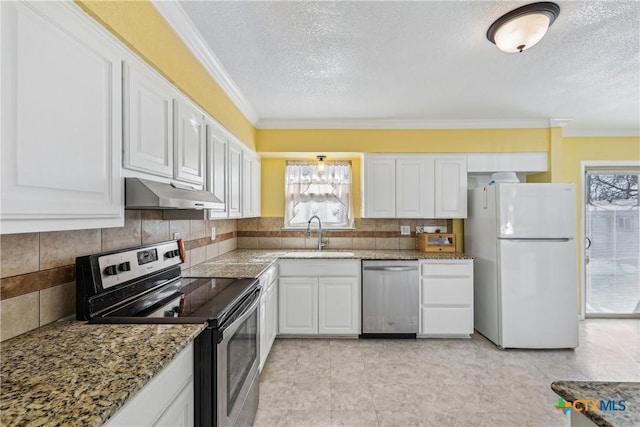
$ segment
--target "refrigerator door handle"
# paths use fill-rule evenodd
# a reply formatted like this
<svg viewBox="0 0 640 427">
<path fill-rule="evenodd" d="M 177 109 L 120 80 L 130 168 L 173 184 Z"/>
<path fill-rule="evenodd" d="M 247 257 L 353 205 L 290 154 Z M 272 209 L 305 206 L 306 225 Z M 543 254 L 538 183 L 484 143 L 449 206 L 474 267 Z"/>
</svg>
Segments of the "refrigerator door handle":
<svg viewBox="0 0 640 427">
<path fill-rule="evenodd" d="M 487 209 L 488 206 L 487 201 L 487 187 L 484 187 L 483 190 L 483 209 Z"/>
</svg>

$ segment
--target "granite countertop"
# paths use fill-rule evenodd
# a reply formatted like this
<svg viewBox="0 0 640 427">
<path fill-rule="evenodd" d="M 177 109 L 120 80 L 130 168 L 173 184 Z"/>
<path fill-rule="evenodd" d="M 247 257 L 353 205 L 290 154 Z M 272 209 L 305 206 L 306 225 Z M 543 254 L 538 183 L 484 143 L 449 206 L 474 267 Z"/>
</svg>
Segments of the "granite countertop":
<svg viewBox="0 0 640 427">
<path fill-rule="evenodd" d="M 615 411 L 611 406 L 606 410 L 593 410 L 591 405 L 582 413 L 598 426 L 607 427 L 640 426 L 640 382 L 605 382 L 583 381 L 556 381 L 551 384 L 551 389 L 568 402 L 573 402 L 577 400 L 587 400 L 604 401 L 606 405 L 610 401 L 615 402 Z M 625 401 L 623 411 L 620 401 Z"/>
<path fill-rule="evenodd" d="M 1 390 L 0 413 L 0 425 L 28 425 L 32 426 L 51 425 L 101 425 L 117 412 L 120 407 L 156 375 L 205 328 L 205 324 L 141 325 L 89 325 L 84 322 L 65 321 L 52 324 L 1 343 L 0 348 L 1 367 L 0 372 Z"/>
<path fill-rule="evenodd" d="M 327 249 L 323 251 L 299 250 L 268 250 L 238 249 L 208 261 L 182 271 L 183 277 L 247 278 L 258 278 L 274 262 L 278 259 L 353 259 L 380 260 L 413 260 L 436 259 L 452 260 L 459 259 L 473 259 L 462 253 L 427 253 L 414 250 L 333 250 Z M 319 257 L 309 255 L 315 253 L 328 255 Z"/>
</svg>

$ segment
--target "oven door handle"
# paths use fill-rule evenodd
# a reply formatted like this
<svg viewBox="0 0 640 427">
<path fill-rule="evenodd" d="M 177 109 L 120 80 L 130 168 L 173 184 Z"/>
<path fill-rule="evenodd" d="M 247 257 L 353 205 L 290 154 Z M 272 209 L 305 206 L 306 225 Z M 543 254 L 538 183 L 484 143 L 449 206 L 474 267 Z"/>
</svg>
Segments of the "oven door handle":
<svg viewBox="0 0 640 427">
<path fill-rule="evenodd" d="M 260 302 L 260 288 L 257 288 L 253 295 L 249 298 L 255 298 L 255 301 L 248 307 L 244 309 L 242 314 L 241 314 L 230 324 L 219 327 L 218 332 L 218 343 L 224 341 L 225 332 L 229 331 L 232 335 L 246 319 L 250 317 L 257 308 Z"/>
</svg>

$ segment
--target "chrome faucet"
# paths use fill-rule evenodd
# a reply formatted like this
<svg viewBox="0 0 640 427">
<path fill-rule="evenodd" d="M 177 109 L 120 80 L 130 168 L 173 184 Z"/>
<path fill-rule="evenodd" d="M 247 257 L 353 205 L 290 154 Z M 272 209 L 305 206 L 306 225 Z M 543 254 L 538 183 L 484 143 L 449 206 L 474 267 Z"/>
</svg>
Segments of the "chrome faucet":
<svg viewBox="0 0 640 427">
<path fill-rule="evenodd" d="M 317 248 L 318 250 L 322 250 L 322 249 L 327 243 L 322 241 L 322 226 L 320 218 L 316 215 L 314 215 L 309 219 L 307 228 L 306 233 L 307 238 L 310 238 L 311 235 L 310 226 L 311 223 L 314 218 L 317 219 L 318 223 L 318 243 Z"/>
</svg>

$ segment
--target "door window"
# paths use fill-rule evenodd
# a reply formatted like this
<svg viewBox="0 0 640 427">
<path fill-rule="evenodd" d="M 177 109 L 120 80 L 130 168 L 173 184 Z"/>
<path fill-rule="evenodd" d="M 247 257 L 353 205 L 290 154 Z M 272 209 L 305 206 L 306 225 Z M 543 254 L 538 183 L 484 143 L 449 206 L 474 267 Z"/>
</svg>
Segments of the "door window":
<svg viewBox="0 0 640 427">
<path fill-rule="evenodd" d="M 586 282 L 586 315 L 619 315 L 640 314 L 640 224 L 638 190 L 638 180 L 640 172 L 630 169 L 622 171 L 587 170 L 585 184 L 585 234 L 587 238 L 585 278 Z"/>
</svg>

